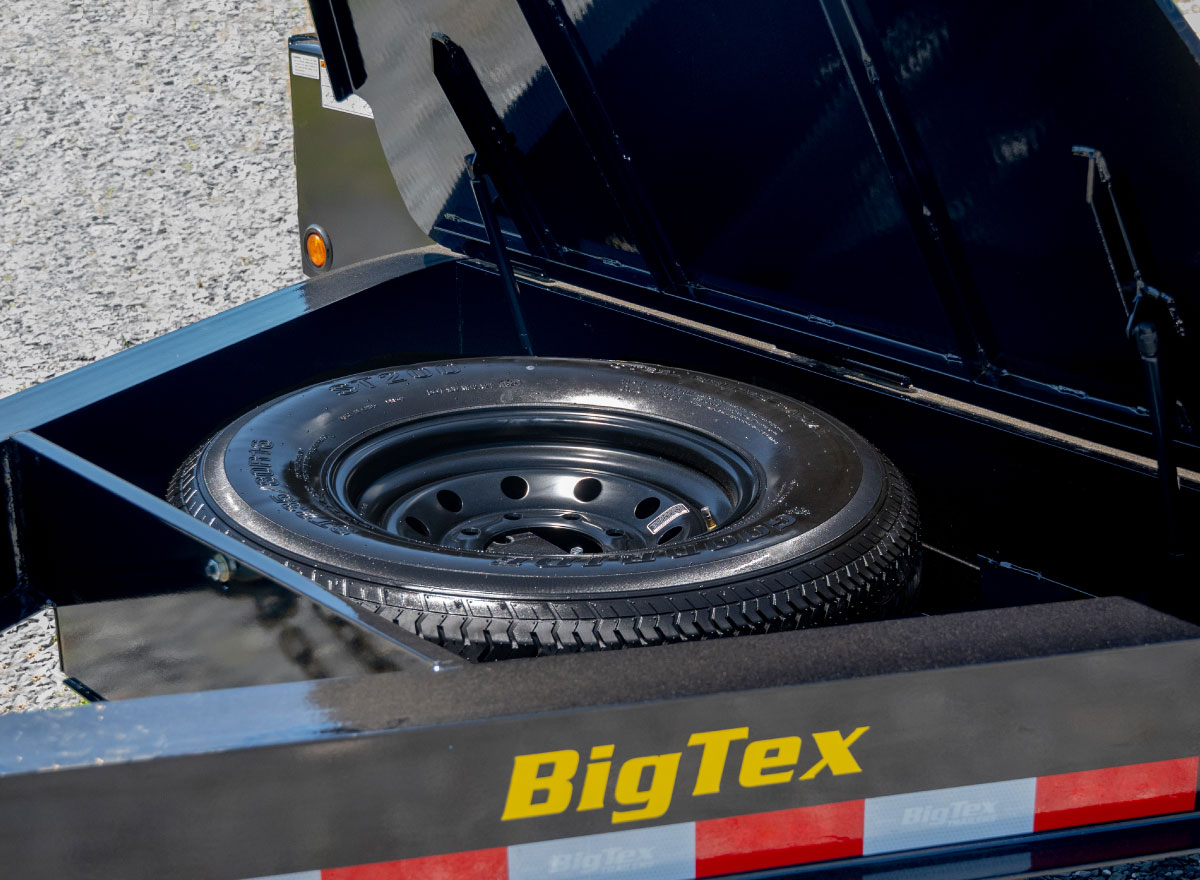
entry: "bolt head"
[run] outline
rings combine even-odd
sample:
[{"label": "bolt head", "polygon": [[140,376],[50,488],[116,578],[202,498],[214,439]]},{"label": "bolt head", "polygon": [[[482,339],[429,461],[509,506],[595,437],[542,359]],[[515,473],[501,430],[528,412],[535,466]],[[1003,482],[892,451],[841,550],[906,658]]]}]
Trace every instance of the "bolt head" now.
[{"label": "bolt head", "polygon": [[207,578],[217,583],[224,583],[228,582],[231,576],[231,571],[228,563],[223,556],[218,554],[207,561],[204,569],[204,573]]}]

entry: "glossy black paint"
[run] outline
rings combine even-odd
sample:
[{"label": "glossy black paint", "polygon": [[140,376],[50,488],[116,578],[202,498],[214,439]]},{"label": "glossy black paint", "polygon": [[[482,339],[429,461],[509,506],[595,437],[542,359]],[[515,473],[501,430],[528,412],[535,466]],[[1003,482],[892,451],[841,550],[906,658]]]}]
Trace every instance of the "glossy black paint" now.
[{"label": "glossy black paint", "polygon": [[[1157,477],[1145,461],[1093,449],[920,390],[889,385],[872,375],[840,369],[781,349],[763,349],[564,287],[523,281],[519,293],[535,354],[546,356],[615,358],[672,364],[731,376],[799,397],[851,424],[892,458],[912,480],[922,505],[925,542],[969,562],[979,555],[1013,564],[1093,594],[1139,594],[1176,584],[1168,563],[1147,548],[1158,546],[1160,493]],[[442,263],[411,271],[445,256],[420,253],[332,273],[148,344],[134,357],[123,355],[13,398],[0,407],[0,422],[36,433],[152,495],[161,496],[172,473],[192,448],[243,412],[287,390],[363,369],[448,357],[520,353],[521,347],[511,310],[493,272],[472,263]],[[1197,534],[1199,492],[1190,480],[1180,501],[1180,534]],[[178,401],[170,431],[161,430],[164,400]],[[90,554],[60,558],[49,552],[56,565],[87,565]],[[1076,553],[1070,548],[1095,546],[1098,535],[1105,535],[1104,553]],[[155,438],[151,443],[128,443],[130,433]],[[362,284],[356,296],[342,295]]]},{"label": "glossy black paint", "polygon": [[[514,155],[513,134],[505,129],[463,50],[446,35],[434,33],[430,42],[432,68],[439,84],[467,132],[476,153],[467,159],[466,167],[476,204],[489,241],[494,244],[500,242],[499,227],[493,229],[494,219],[489,210],[492,200],[489,186],[482,177],[486,174],[502,198],[527,249],[542,257],[561,258],[561,251],[542,218]],[[480,185],[486,197],[481,198]]]},{"label": "glossy black paint", "polygon": [[[1189,327],[1198,266],[1179,205],[1193,202],[1195,43],[1171,5],[1139,0],[1093,18],[1083,0],[981,11],[975,5],[874,0],[796,4],[555,3],[572,31],[560,36],[531,4],[488,0],[452,18],[433,0],[369,16],[365,4],[328,3],[330,14],[352,21],[386,156],[415,217],[481,263],[434,248],[334,271],[0,402],[0,623],[19,618],[48,598],[86,615],[97,602],[194,591],[214,550],[396,646],[398,670],[363,676],[258,686],[151,698],[127,675],[127,701],[0,719],[0,863],[27,876],[247,876],[356,863],[552,836],[550,831],[499,828],[494,813],[513,754],[620,729],[649,750],[717,716],[774,726],[789,712],[844,728],[863,715],[911,734],[872,748],[871,773],[805,798],[873,795],[1194,755],[1200,727],[1189,689],[1198,672],[1196,627],[1133,602],[1079,596],[1131,595],[1199,619],[1176,588],[1187,580],[1155,548],[1161,503],[1136,351],[1129,345],[1093,220],[1080,194],[1085,167],[1059,147],[1084,143],[1106,150],[1147,279],[1176,296]],[[560,266],[518,255],[520,309],[536,354],[638,359],[724,374],[808,400],[854,425],[910,474],[921,496],[930,561],[928,618],[480,667],[453,663],[160,500],[168,478],[194,445],[256,404],[323,378],[410,361],[520,352],[520,332],[495,274],[461,164],[471,146],[446,107],[413,126],[400,105],[440,100],[427,49],[435,30],[461,41],[513,140],[529,191],[564,250]],[[1000,876],[1200,847],[1195,812],[1170,818],[814,869],[835,876]],[[1200,490],[1187,471],[1176,514],[1184,541],[1200,531]],[[685,279],[675,288],[642,252],[657,228]],[[162,666],[150,678],[201,691],[227,682]],[[757,800],[689,808],[691,818],[763,809]],[[186,614],[158,639],[198,643]],[[1196,448],[1181,430],[1175,450],[1183,467],[1196,467]],[[329,111],[316,126],[329,134],[355,118]],[[1191,363],[1181,347],[1176,374],[1188,395]],[[395,159],[416,147],[424,162],[401,168]],[[501,218],[505,242],[520,253],[515,226]],[[956,693],[954,717],[929,710]],[[607,830],[584,819],[558,833]]]},{"label": "glossy black paint", "polygon": [[[864,772],[756,792],[731,787],[719,798],[688,798],[684,789],[659,824],[870,796],[1171,758],[1193,750],[1200,717],[1186,692],[1200,662],[1194,628],[1117,599],[960,616],[919,619],[619,652],[493,664],[433,673],[417,668],[369,676],[143,699],[0,719],[0,736],[16,746],[0,756],[0,853],[26,877],[76,876],[85,864],[89,876],[248,877],[612,830],[604,812],[574,813],[519,824],[498,821],[514,754],[612,741],[631,756],[682,745],[691,732],[737,721],[765,734],[871,725],[856,754]],[[1053,842],[1040,837],[924,855],[936,862],[971,863],[993,850],[1016,858]],[[1173,817],[1172,848],[1197,845],[1192,813]],[[1150,851],[1136,824],[1125,825],[1123,855]],[[1042,870],[1073,863],[1080,853],[1050,848]],[[870,873],[913,856],[860,860],[852,867]],[[937,645],[926,657],[914,656],[913,644]],[[694,772],[696,756],[690,749],[683,773]],[[136,848],[111,844],[136,834]],[[1032,681],[1046,699],[1028,700]],[[104,824],[85,821],[100,810]],[[1091,852],[1112,858],[1112,846]]]},{"label": "glossy black paint", "polygon": [[[405,652],[398,671],[304,683],[273,684],[266,668],[261,687],[121,701],[67,712],[0,719],[0,737],[17,763],[0,776],[0,809],[20,811],[21,823],[0,821],[2,857],[31,877],[88,867],[95,874],[153,875],[169,863],[177,876],[250,876],[512,841],[485,811],[512,757],[553,717],[576,737],[603,724],[665,736],[689,718],[679,702],[705,694],[728,705],[698,707],[704,719],[740,710],[762,719],[784,705],[819,714],[827,694],[843,713],[880,713],[883,693],[908,706],[922,689],[944,694],[949,673],[982,702],[959,717],[973,753],[946,757],[943,727],[911,739],[911,751],[881,750],[860,792],[878,793],[1140,761],[1187,755],[1200,723],[1181,713],[1198,643],[1193,626],[1126,601],[1089,600],[741,639],[480,666],[446,663],[427,645],[408,643],[299,577],[159,500],[171,473],[192,445],[249,407],[290,388],[371,365],[521,350],[511,310],[491,268],[429,249],[332,272],[0,402],[10,479],[7,569],[18,584],[11,601],[72,603],[85,617],[91,602],[195,589],[213,549],[262,572],[286,589],[390,638]],[[851,421],[905,467],[921,489],[928,541],[952,554],[935,580],[943,609],[976,608],[996,591],[967,562],[984,552],[1022,585],[1027,603],[1072,596],[1050,577],[1095,593],[1133,593],[1165,581],[1138,543],[1153,527],[1116,511],[1128,544],[1106,541],[1104,554],[1079,553],[1106,524],[1079,511],[1132,510],[1159,491],[1153,470],[1133,460],[1045,436],[901,384],[895,386],[663,314],[650,314],[594,292],[522,279],[518,291],[535,352],[659,360],[723,373],[804,397]],[[221,686],[221,679],[163,666],[102,696],[144,693]],[[1031,723],[1044,745],[1033,751],[975,747],[1003,710]],[[476,790],[483,798],[479,820],[431,818],[448,790]],[[201,632],[185,617],[151,636],[196,651]],[[1138,728],[1083,723],[1074,708],[1084,705]],[[78,829],[65,849],[39,840],[65,823]],[[811,688],[783,701],[756,689],[794,685]],[[112,848],[112,836],[137,830],[137,852]],[[382,768],[407,781],[403,789],[378,785]],[[1197,494],[1189,488],[1182,505],[1194,530]],[[969,863],[991,848],[968,848],[954,858]],[[110,819],[102,827],[82,820],[99,809]],[[1030,687],[1045,697],[1031,717]],[[636,723],[627,719],[630,703],[642,705]]]},{"label": "glossy black paint", "polygon": [[[181,556],[174,569],[157,566],[157,590],[126,599],[57,605],[58,632],[64,674],[75,677],[71,686],[88,701],[113,700],[375,673],[405,668],[414,660],[404,648],[397,648],[363,628],[344,621],[320,606],[241,567],[239,580],[218,584],[202,576],[204,553]],[[162,631],[175,632],[186,626],[186,634],[164,640]],[[138,565],[138,586],[144,586],[147,570]],[[179,588],[171,593],[159,592],[167,584]]]},{"label": "glossy black paint", "polygon": [[[560,264],[646,285],[659,305],[675,311],[691,300],[789,334],[822,336],[846,357],[920,377],[923,383],[1002,411],[1035,410],[1035,421],[1060,427],[1082,414],[1083,435],[1099,439],[1113,422],[1134,429],[1123,448],[1152,450],[1146,392],[1091,213],[1081,196],[1086,169],[1071,150],[1082,143],[1106,153],[1147,282],[1175,297],[1185,325],[1194,311],[1200,259],[1178,216],[1200,196],[1193,156],[1200,118],[1190,97],[1200,90],[1199,43],[1168,0],[1137,0],[1109,10],[1083,0],[1048,5],[1027,0],[996,9],[930,0],[586,3],[485,0],[463,7],[426,0],[398,10],[351,1],[369,79],[361,91],[375,106],[384,152],[418,223],[458,250],[482,238],[461,170],[444,159],[467,143],[432,74],[412,61],[420,41],[442,32],[461,46],[513,141],[516,165],[564,253]],[[1183,381],[1172,416],[1176,445],[1194,462],[1197,448],[1186,412],[1197,408],[1191,381]],[[445,130],[446,137],[414,142],[408,107]],[[1180,376],[1196,375],[1194,354],[1182,343],[1172,353]]]},{"label": "glossy black paint", "polygon": [[548,71],[603,178],[606,188],[616,202],[633,237],[632,244],[644,260],[659,289],[673,294],[691,296],[684,270],[641,183],[631,170],[629,150],[612,118],[601,95],[597,69],[593,63],[582,35],[561,0],[550,0],[544,3],[526,4],[522,10],[540,49],[545,53]]},{"label": "glossy black paint", "polygon": [[[323,106],[319,80],[290,73],[290,89],[298,217],[301,234],[296,244],[298,263],[308,277],[377,257],[431,244],[427,236],[414,224],[395,186],[371,119]],[[311,225],[323,230],[330,245],[330,257],[325,267],[318,271],[307,258],[303,236]],[[322,50],[312,34],[289,37],[288,52],[323,60]]]},{"label": "glossy black paint", "polygon": [[310,7],[314,22],[326,36],[326,42],[329,48],[329,73],[332,92],[336,100],[343,100],[366,82],[366,74],[350,10],[346,0],[314,0]]}]

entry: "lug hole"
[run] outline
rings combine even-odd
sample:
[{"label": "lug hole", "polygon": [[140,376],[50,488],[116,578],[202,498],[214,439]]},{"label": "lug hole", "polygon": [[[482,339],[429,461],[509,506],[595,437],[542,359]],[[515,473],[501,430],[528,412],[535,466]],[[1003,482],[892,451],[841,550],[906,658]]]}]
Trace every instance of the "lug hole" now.
[{"label": "lug hole", "polygon": [[599,480],[592,478],[586,478],[579,481],[574,488],[574,496],[581,502],[590,502],[598,498],[602,490],[602,485]]},{"label": "lug hole", "polygon": [[562,519],[573,521],[578,521],[583,517],[577,513],[567,513],[562,515]]},{"label": "lug hole", "polygon": [[462,510],[463,504],[462,499],[455,492],[448,490],[442,490],[437,493],[436,498],[440,506],[451,512],[458,512]]},{"label": "lug hole", "polygon": [[614,528],[606,530],[606,534],[611,537],[621,537],[625,535],[625,533],[622,529]]},{"label": "lug hole", "polygon": [[510,512],[503,515],[506,520],[517,520],[521,519],[521,513]]},{"label": "lug hole", "polygon": [[409,516],[405,518],[405,523],[414,531],[424,537],[429,537],[430,531],[427,525],[421,520],[414,516]]},{"label": "lug hole", "polygon": [[645,519],[653,515],[659,508],[660,504],[660,500],[656,497],[651,496],[644,499],[637,504],[634,511],[635,516],[639,519]]},{"label": "lug hole", "polygon": [[480,534],[480,529],[473,527],[462,528],[461,533],[462,535],[471,537],[476,536]]},{"label": "lug hole", "polygon": [[509,499],[518,500],[523,498],[528,494],[529,488],[527,481],[518,476],[507,476],[501,482],[501,490]]},{"label": "lug hole", "polygon": [[663,534],[657,541],[658,545],[662,545],[670,541],[679,535],[682,531],[682,526],[675,526]]}]

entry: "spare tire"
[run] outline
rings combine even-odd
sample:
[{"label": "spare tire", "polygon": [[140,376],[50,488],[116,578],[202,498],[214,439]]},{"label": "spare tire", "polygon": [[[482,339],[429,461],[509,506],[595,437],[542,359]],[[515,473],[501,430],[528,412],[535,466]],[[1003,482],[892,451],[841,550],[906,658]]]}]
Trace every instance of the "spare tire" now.
[{"label": "spare tire", "polygon": [[200,446],[177,471],[167,496],[180,508],[301,571],[328,590],[368,606],[410,631],[478,660],[610,648],[803,627],[885,615],[905,610],[914,598],[919,567],[918,515],[910,487],[895,467],[865,440],[830,416],[780,394],[711,375],[641,363],[527,358],[492,358],[410,366],[356,375],[291,392],[247,413]]}]

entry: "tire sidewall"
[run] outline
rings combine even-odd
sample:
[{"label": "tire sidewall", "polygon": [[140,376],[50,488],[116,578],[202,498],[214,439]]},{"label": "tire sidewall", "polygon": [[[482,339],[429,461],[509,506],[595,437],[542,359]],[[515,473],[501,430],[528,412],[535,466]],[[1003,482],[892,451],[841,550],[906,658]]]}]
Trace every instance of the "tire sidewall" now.
[{"label": "tire sidewall", "polygon": [[[881,455],[838,420],[792,399],[729,379],[661,366],[617,361],[493,358],[422,364],[358,374],[304,388],[257,408],[222,430],[203,449],[198,464],[198,502],[235,533],[273,553],[331,575],[390,586],[476,597],[547,601],[647,595],[760,574],[816,557],[851,539],[872,519],[888,488]],[[365,528],[334,502],[323,481],[327,466],[345,450],[384,429],[451,412],[527,407],[596,407],[664,420],[718,439],[752,463],[760,476],[758,495],[742,517],[709,533],[654,549],[584,556],[509,556],[434,548]]]}]

